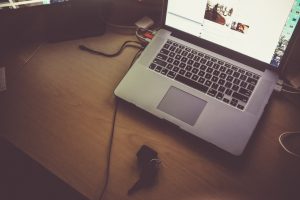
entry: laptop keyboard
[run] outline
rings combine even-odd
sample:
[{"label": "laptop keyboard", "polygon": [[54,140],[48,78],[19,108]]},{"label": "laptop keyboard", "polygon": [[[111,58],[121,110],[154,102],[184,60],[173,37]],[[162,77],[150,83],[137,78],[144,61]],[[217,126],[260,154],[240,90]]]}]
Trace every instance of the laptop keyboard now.
[{"label": "laptop keyboard", "polygon": [[252,72],[250,72],[231,64],[183,45],[168,39],[163,47],[153,61],[149,67],[149,69],[189,86],[219,100],[240,110],[244,110],[256,86],[260,76]]}]

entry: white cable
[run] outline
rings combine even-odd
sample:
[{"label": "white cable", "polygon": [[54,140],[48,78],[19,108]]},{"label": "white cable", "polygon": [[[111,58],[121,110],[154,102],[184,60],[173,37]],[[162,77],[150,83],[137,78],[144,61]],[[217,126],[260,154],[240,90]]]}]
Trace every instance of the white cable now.
[{"label": "white cable", "polygon": [[291,91],[283,89],[281,91],[286,93],[293,94],[300,94],[300,91],[297,91],[293,92],[295,91]]},{"label": "white cable", "polygon": [[285,83],[283,83],[283,85],[289,88],[293,89],[297,91],[300,91],[300,89],[295,87],[295,86]]},{"label": "white cable", "polygon": [[300,158],[300,154],[295,153],[290,150],[284,145],[283,140],[287,137],[293,134],[300,134],[300,132],[285,132],[281,134],[278,139],[280,144],[285,151],[290,154],[298,158]]}]

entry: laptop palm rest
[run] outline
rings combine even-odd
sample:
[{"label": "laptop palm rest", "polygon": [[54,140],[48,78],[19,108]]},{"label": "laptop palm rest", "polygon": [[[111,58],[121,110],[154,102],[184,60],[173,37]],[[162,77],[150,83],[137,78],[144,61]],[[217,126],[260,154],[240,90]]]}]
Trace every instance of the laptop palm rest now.
[{"label": "laptop palm rest", "polygon": [[187,123],[192,126],[195,125],[196,122],[201,113],[205,107],[207,103],[207,102],[203,100],[185,92],[173,86],[169,88],[169,89],[159,104],[157,108],[162,111],[174,117]]}]

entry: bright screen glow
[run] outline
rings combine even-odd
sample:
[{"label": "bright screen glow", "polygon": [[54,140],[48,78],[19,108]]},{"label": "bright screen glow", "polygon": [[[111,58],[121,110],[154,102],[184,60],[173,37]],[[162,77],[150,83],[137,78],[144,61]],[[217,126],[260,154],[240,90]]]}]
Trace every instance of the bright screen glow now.
[{"label": "bright screen glow", "polygon": [[69,0],[0,0],[0,9],[7,9],[7,8],[11,9],[15,9],[23,7],[28,7],[40,5],[45,5],[54,3],[58,3],[67,1]]},{"label": "bright screen glow", "polygon": [[169,0],[168,3],[166,19],[166,25],[188,33],[246,55],[263,62],[270,64],[275,67],[278,67],[285,51],[292,34],[299,20],[300,12],[300,0],[251,0],[253,1],[240,0]]}]

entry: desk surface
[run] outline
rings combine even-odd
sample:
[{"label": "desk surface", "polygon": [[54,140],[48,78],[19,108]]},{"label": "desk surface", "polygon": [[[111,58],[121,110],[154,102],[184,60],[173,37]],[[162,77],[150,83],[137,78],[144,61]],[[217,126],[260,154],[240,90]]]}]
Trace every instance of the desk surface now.
[{"label": "desk surface", "polygon": [[[21,60],[8,67],[8,91],[0,95],[0,118],[1,122],[0,133],[4,137],[78,191],[90,199],[97,200],[104,185],[105,176],[106,157],[112,125],[115,102],[114,89],[126,72],[135,53],[136,49],[127,49],[117,58],[108,58],[92,55],[78,50],[77,46],[81,43],[102,51],[113,52],[126,40],[133,40],[134,36],[108,32],[104,36],[52,44],[42,44],[32,58],[24,65],[24,58],[28,50],[15,57]],[[278,142],[278,136],[285,131],[300,130],[300,107],[296,100],[289,96],[280,96],[274,95],[271,100],[244,154],[240,157],[233,157],[209,144],[186,133],[125,102],[120,102],[117,114],[115,132],[112,151],[111,168],[108,187],[104,199],[112,200],[119,199],[170,199],[175,200],[216,199],[284,199],[295,200],[300,198],[300,162],[283,151]],[[142,190],[130,197],[126,195],[129,188],[137,179],[139,174],[136,163],[136,153],[142,144],[147,144],[155,149],[163,163],[158,182],[154,187]]]}]

